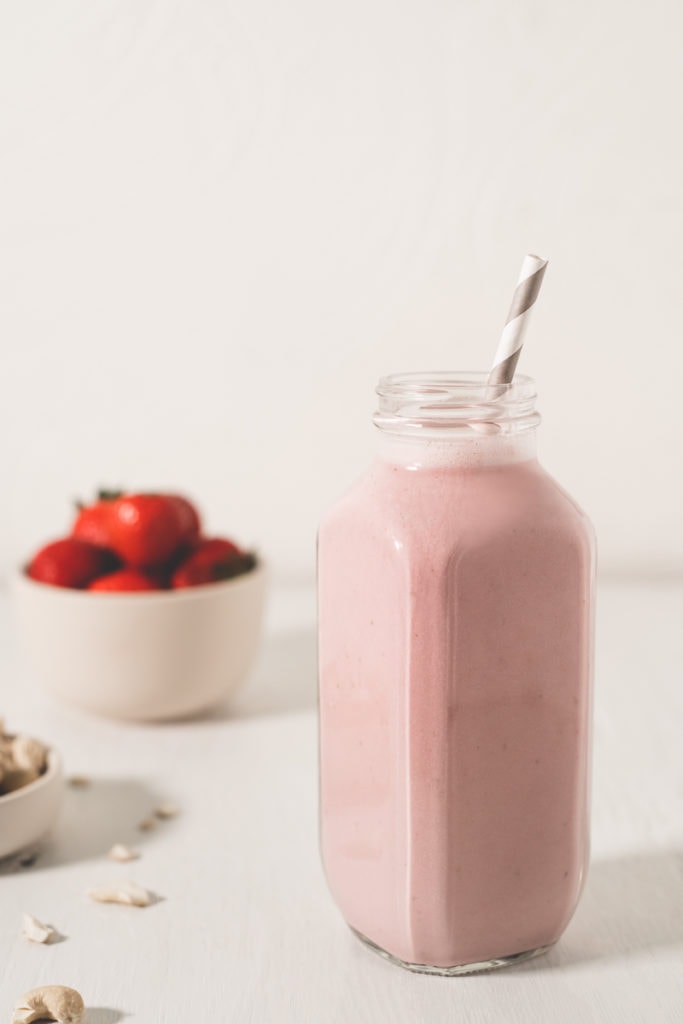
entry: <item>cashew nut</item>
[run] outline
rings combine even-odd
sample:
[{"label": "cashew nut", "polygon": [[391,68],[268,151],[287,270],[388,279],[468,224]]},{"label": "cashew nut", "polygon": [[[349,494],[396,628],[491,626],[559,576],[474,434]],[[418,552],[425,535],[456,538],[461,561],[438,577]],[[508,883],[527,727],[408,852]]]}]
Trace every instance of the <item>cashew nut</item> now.
[{"label": "cashew nut", "polygon": [[49,1021],[58,1024],[81,1024],[85,1011],[85,1006],[81,995],[74,989],[58,985],[50,985],[33,989],[22,996],[14,1011],[12,1024],[31,1024],[38,1021]]},{"label": "cashew nut", "polygon": [[7,745],[3,745],[0,737],[0,783],[2,783],[7,772],[11,770],[14,764],[11,752],[11,748]]},{"label": "cashew nut", "polygon": [[11,747],[15,763],[18,768],[38,774],[44,769],[47,757],[47,747],[37,739],[20,734],[13,739]]},{"label": "cashew nut", "polygon": [[4,733],[4,722],[0,719],[0,780],[6,770],[9,770],[14,764],[12,749],[12,738]]},{"label": "cashew nut", "polygon": [[0,796],[14,791],[35,781],[45,770],[48,750],[40,741],[28,736],[15,736],[4,732],[4,722],[0,719]]},{"label": "cashew nut", "polygon": [[108,855],[111,860],[122,862],[127,862],[138,859],[140,855],[139,851],[120,843],[116,843],[110,850]]},{"label": "cashew nut", "polygon": [[56,936],[56,930],[51,926],[43,923],[36,918],[26,912],[23,916],[23,923],[22,932],[24,936],[31,941],[43,944],[49,944]]},{"label": "cashew nut", "polygon": [[91,783],[90,777],[83,775],[74,775],[68,778],[68,784],[73,788],[80,789],[84,789],[89,787]]},{"label": "cashew nut", "polygon": [[9,793],[19,789],[37,780],[40,773],[28,770],[20,769],[14,767],[6,770],[2,778],[2,788],[4,793]]},{"label": "cashew nut", "polygon": [[161,820],[167,820],[176,817],[179,813],[179,808],[172,803],[166,802],[157,807],[154,812],[157,818]]},{"label": "cashew nut", "polygon": [[98,902],[111,903],[118,903],[131,906],[142,907],[149,906],[152,902],[152,894],[147,890],[131,881],[123,881],[109,886],[99,886],[90,890],[88,894],[90,898]]}]

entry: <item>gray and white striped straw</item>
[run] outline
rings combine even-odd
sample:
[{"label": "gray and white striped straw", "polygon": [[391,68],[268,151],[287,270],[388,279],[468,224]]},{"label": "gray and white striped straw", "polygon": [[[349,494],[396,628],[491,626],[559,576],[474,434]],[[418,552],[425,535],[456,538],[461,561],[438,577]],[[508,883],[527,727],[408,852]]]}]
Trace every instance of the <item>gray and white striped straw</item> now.
[{"label": "gray and white striped straw", "polygon": [[524,332],[529,319],[530,311],[538,296],[548,261],[532,254],[527,254],[524,259],[506,323],[502,333],[488,381],[489,385],[507,384],[512,381],[522,346]]}]

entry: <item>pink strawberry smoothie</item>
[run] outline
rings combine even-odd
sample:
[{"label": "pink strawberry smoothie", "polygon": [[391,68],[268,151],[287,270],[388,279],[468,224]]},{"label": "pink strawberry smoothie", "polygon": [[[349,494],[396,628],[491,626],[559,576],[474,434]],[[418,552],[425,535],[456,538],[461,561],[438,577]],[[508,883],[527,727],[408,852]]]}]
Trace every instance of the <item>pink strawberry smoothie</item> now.
[{"label": "pink strawberry smoothie", "polygon": [[590,688],[592,641],[593,532],[584,514],[535,460],[533,430],[513,438],[496,436],[435,443],[383,436],[380,455],[368,473],[325,517],[319,533],[319,644],[322,855],[330,890],[348,924],[372,943],[407,964],[446,968],[510,957],[554,944],[565,928],[579,899],[587,863]]}]

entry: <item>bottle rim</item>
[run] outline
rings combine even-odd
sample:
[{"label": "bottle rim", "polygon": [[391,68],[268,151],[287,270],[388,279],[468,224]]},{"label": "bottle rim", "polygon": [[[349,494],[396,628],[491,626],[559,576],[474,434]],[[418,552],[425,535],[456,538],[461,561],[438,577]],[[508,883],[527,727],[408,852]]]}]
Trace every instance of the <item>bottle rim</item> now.
[{"label": "bottle rim", "polygon": [[489,371],[418,371],[392,374],[380,378],[376,390],[380,404],[374,416],[374,423],[378,428],[396,433],[420,434],[437,431],[441,436],[448,432],[460,434],[509,433],[532,429],[541,418],[535,410],[536,386],[532,377],[518,374],[510,384],[488,384]]}]

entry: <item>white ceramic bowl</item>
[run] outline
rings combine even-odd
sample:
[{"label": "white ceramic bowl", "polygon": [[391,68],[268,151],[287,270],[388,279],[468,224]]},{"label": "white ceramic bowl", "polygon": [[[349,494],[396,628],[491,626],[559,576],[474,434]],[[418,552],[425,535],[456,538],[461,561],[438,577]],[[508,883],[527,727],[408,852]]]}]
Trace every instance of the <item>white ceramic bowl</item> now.
[{"label": "white ceramic bowl", "polygon": [[141,721],[179,718],[197,714],[224,701],[244,681],[258,650],[265,601],[266,573],[261,563],[247,573],[226,581],[175,591],[116,593],[98,593],[60,588],[33,581],[21,571],[15,582],[15,601],[22,646],[33,673],[54,695],[90,711],[115,718]]},{"label": "white ceramic bowl", "polygon": [[54,825],[61,806],[64,792],[64,782],[61,760],[55,750],[49,750],[47,760],[47,769],[37,780],[10,793],[0,797],[0,859],[13,855],[36,844]]}]

